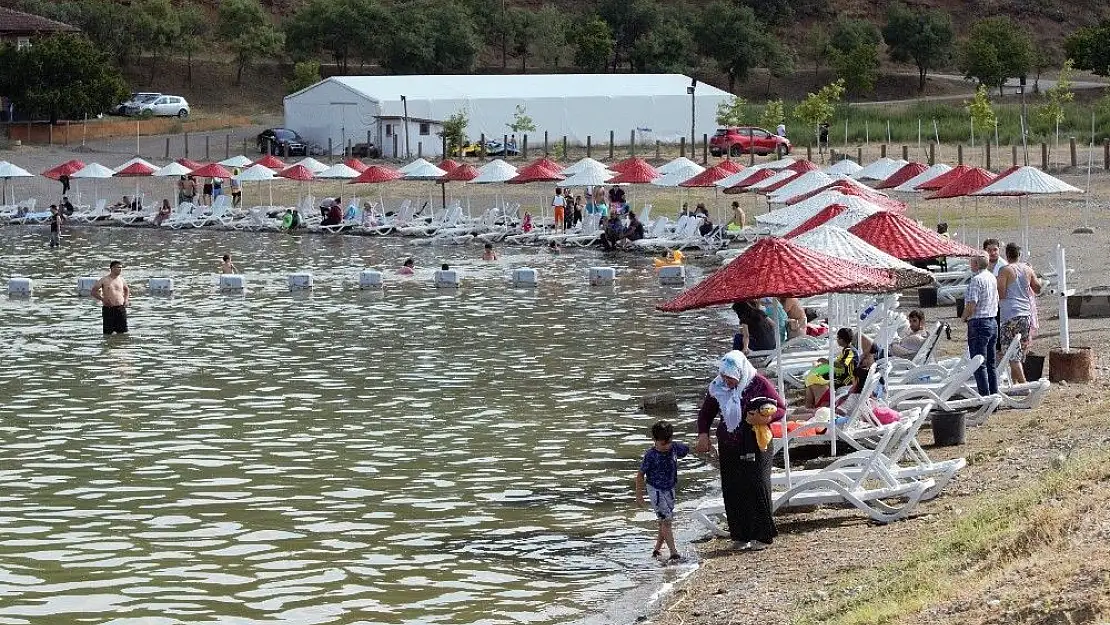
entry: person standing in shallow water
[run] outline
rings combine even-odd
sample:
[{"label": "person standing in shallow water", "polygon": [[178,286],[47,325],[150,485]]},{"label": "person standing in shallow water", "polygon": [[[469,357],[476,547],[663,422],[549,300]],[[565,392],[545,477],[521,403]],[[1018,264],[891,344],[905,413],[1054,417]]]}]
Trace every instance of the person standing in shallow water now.
[{"label": "person standing in shallow water", "polygon": [[103,334],[107,336],[114,333],[128,334],[127,307],[130,302],[130,293],[129,286],[122,276],[123,264],[119,261],[112,261],[109,266],[109,274],[98,280],[94,285],[91,291],[91,297],[102,303]]}]

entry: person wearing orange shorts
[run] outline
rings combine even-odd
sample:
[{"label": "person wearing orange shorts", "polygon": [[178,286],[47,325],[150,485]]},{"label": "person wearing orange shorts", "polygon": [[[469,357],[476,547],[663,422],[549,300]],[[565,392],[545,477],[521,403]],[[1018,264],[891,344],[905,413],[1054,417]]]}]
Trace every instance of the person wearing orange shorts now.
[{"label": "person wearing orange shorts", "polygon": [[554,214],[554,229],[559,230],[564,230],[564,220],[566,203],[562,188],[555,188],[555,195],[552,201],[552,205]]}]

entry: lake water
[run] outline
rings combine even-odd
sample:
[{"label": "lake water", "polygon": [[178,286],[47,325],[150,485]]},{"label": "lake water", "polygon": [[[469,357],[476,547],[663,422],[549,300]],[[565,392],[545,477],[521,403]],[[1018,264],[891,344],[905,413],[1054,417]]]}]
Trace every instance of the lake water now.
[{"label": "lake water", "polygon": [[[47,249],[45,228],[0,228],[0,276],[27,275],[36,280],[33,300],[0,299],[0,622],[45,624],[498,623],[630,622],[645,608],[644,593],[679,574],[650,560],[653,518],[632,505],[632,480],[654,419],[639,412],[639,397],[654,390],[675,389],[688,396],[708,380],[709,358],[727,346],[727,328],[718,312],[673,316],[654,313],[653,306],[679,291],[657,285],[650,259],[574,250],[554,258],[538,250],[501,248],[502,261],[482,264],[478,245],[430,249],[402,239],[101,228],[71,229],[60,251]],[[116,257],[134,288],[130,337],[102,338],[96,302],[74,296],[77,276],[100,276]],[[229,251],[249,283],[244,295],[217,295],[214,272],[220,255]],[[716,472],[694,460],[683,468],[680,501],[702,495]],[[453,294],[430,287],[431,269],[444,260],[462,271],[465,286]],[[535,291],[509,289],[506,277],[515,266],[538,266],[541,283]],[[387,269],[385,294],[357,290],[357,271],[370,265]],[[585,271],[600,262],[619,268],[617,288],[589,288]],[[317,287],[310,295],[291,294],[284,285],[287,273],[312,270]],[[177,293],[171,298],[146,295],[146,277],[173,276]],[[410,253],[421,268],[415,279],[403,280],[391,272]],[[690,432],[695,405],[686,400],[677,429]]]}]

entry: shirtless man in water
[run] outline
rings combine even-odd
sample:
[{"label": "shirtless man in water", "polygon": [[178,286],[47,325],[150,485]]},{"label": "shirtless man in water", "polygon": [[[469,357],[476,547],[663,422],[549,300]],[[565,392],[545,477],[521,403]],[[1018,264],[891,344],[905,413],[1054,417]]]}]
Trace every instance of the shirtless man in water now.
[{"label": "shirtless man in water", "polygon": [[127,323],[127,307],[130,302],[130,291],[126,280],[121,276],[123,265],[120,261],[111,261],[110,266],[110,272],[95,283],[91,291],[91,296],[102,303],[103,333],[107,335],[118,333],[126,334],[128,330]]}]

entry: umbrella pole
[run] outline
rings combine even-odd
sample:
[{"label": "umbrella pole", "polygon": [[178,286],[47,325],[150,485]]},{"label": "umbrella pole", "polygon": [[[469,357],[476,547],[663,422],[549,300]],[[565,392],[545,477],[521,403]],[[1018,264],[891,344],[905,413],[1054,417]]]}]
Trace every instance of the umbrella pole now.
[{"label": "umbrella pole", "polygon": [[979,198],[975,196],[974,202],[975,210],[976,232],[976,249],[981,249],[981,220],[979,214]]},{"label": "umbrella pole", "polygon": [[[836,334],[832,326],[832,315],[829,313],[829,327],[828,331],[829,335],[829,392],[830,422],[828,430],[830,433],[831,456],[836,457],[836,451],[837,435],[836,432],[836,414],[835,405],[836,401],[835,370],[835,353],[836,345],[835,338]],[[833,311],[833,293],[827,294],[828,306],[830,313]]]}]

